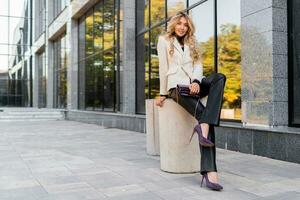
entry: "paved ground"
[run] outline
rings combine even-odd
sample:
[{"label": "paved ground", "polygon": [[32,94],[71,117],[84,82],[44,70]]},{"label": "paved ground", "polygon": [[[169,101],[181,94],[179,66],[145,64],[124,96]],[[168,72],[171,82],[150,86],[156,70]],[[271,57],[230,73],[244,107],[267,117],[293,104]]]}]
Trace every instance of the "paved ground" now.
[{"label": "paved ground", "polygon": [[108,129],[95,125],[66,121],[51,121],[47,122],[0,122],[0,200],[93,200],[100,199],[113,200],[157,200],[166,199],[175,200],[179,199],[194,200],[198,199],[229,200],[266,199],[273,200],[300,199],[300,165],[261,157],[218,149],[217,154],[221,183],[224,187],[223,192],[214,192],[204,188],[200,188],[200,174],[171,174],[160,171],[159,166],[159,157],[149,156],[145,154],[145,134],[115,129]]}]

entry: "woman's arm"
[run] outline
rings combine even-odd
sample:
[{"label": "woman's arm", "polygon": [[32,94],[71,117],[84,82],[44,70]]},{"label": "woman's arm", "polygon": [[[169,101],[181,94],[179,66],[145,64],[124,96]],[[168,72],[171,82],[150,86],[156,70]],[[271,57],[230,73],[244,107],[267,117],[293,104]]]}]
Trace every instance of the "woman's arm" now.
[{"label": "woman's arm", "polygon": [[194,70],[191,78],[192,80],[190,81],[198,83],[200,85],[201,82],[204,77],[203,74],[203,66],[201,62],[198,62],[194,64]]},{"label": "woman's arm", "polygon": [[166,41],[163,36],[159,36],[157,47],[158,54],[159,60],[159,69],[160,87],[160,95],[168,95],[167,86],[167,78],[166,74],[168,70],[169,66],[168,65],[168,61],[167,46]]}]

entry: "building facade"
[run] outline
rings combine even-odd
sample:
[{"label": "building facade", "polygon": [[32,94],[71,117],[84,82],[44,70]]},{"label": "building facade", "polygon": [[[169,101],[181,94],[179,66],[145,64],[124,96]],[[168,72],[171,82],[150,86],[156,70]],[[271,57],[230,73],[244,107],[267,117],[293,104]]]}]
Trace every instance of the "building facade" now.
[{"label": "building facade", "polygon": [[183,11],[189,14],[195,23],[196,30],[195,34],[200,46],[205,75],[215,72],[225,73],[227,80],[225,88],[221,127],[217,127],[217,147],[300,163],[300,133],[300,127],[299,48],[299,23],[296,19],[300,10],[296,0],[131,0],[30,0],[32,11],[32,44],[30,49],[31,67],[28,80],[32,92],[27,106],[65,109],[67,119],[145,132],[145,100],[155,98],[159,91],[158,60],[156,47],[158,35],[166,31],[168,20],[178,11]]}]

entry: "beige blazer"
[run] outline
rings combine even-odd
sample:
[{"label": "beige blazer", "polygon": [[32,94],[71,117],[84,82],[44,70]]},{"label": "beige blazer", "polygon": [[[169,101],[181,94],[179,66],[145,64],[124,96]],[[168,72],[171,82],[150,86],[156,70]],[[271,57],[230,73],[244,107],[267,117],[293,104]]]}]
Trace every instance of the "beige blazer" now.
[{"label": "beige blazer", "polygon": [[159,66],[160,88],[160,95],[167,95],[169,89],[177,86],[177,84],[190,84],[189,76],[193,80],[197,79],[200,83],[203,77],[203,67],[201,63],[197,63],[193,64],[192,58],[190,56],[190,52],[189,48],[185,43],[184,48],[184,52],[179,43],[179,42],[175,37],[174,42],[174,53],[171,57],[169,53],[170,49],[170,42],[163,35],[159,36],[157,47],[159,60]]}]

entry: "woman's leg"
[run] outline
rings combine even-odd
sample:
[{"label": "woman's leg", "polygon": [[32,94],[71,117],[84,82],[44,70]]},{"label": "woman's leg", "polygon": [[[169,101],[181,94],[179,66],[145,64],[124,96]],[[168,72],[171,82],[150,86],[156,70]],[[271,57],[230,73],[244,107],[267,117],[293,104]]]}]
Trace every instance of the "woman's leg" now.
[{"label": "woman's leg", "polygon": [[[220,113],[222,104],[224,89],[226,78],[223,74],[215,73],[202,80],[200,87],[200,96],[203,97],[208,95],[207,104],[205,108],[199,100],[200,99],[185,96],[181,96],[177,93],[176,89],[173,89],[170,94],[170,97],[184,108],[197,119],[200,124],[207,124],[207,132],[202,135],[207,136],[209,140],[215,143],[215,138],[214,125],[219,125]],[[200,146],[201,158],[201,174],[208,173],[210,181],[217,182],[217,178],[216,155],[216,147],[204,147]]]},{"label": "woman's leg", "polygon": [[200,88],[200,95],[201,97],[208,96],[206,108],[203,111],[201,116],[199,116],[199,123],[205,123],[211,125],[219,125],[220,115],[222,105],[224,89],[226,78],[223,74],[219,73],[214,73],[209,76],[201,81]]},{"label": "woman's leg", "polygon": [[[199,118],[199,123],[201,126],[204,137],[206,137],[215,144],[215,135],[214,126],[219,125],[221,108],[222,106],[224,89],[226,78],[223,74],[215,73],[202,80],[200,87],[200,96],[204,96],[208,95],[207,104],[200,117]],[[204,147],[200,146],[201,158],[201,175],[207,173],[209,180],[216,183],[218,182],[216,162],[216,146],[210,147]]]},{"label": "woman's leg", "polygon": [[199,121],[199,120],[202,115],[202,113],[204,109],[204,107],[198,98],[183,96],[179,95],[181,94],[176,94],[178,93],[176,89],[172,89],[170,92],[169,96],[176,102],[180,105],[188,112],[193,116]]},{"label": "woman's leg", "polygon": [[[194,116],[196,112],[196,119],[199,121],[205,108],[197,98],[183,96],[177,95],[177,93],[176,89],[173,89],[170,93],[170,97],[180,105],[191,114]],[[211,147],[203,147],[199,144],[201,156],[201,171],[200,169],[201,174],[208,172],[217,172],[216,161],[216,150],[215,146]],[[214,143],[215,143],[215,141],[214,126],[210,126],[210,130],[209,132],[208,139]]]},{"label": "woman's leg", "polygon": [[[211,147],[204,147],[200,145],[199,144],[201,156],[201,169],[200,173],[203,175],[204,173],[211,172],[217,172],[216,159],[216,148],[215,146]],[[208,139],[214,143],[215,143],[215,132],[214,127],[212,124],[209,128],[209,130]]]}]

